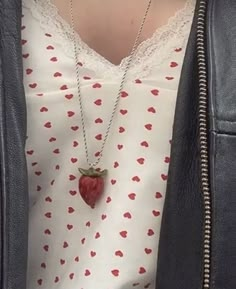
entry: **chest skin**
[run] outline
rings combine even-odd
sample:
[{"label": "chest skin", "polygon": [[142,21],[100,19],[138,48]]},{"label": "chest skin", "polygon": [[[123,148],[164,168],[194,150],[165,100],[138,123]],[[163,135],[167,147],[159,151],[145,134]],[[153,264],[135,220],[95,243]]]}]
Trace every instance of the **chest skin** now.
[{"label": "chest skin", "polygon": [[[119,1],[112,0],[112,1],[105,0],[101,6],[101,1],[87,1],[81,0],[73,2],[73,12],[75,25],[75,29],[82,39],[86,44],[112,63],[116,65],[120,64],[123,58],[129,56],[134,43],[142,21],[146,11],[149,0],[141,1],[132,0],[128,1],[123,0]],[[138,44],[146,39],[151,37],[154,32],[161,26],[167,24],[169,18],[174,15],[176,11],[184,7],[186,0],[163,1],[157,0],[152,0],[152,1]],[[53,0],[52,2],[58,9],[60,15],[69,23],[71,23],[70,8],[69,1],[61,0]]]}]

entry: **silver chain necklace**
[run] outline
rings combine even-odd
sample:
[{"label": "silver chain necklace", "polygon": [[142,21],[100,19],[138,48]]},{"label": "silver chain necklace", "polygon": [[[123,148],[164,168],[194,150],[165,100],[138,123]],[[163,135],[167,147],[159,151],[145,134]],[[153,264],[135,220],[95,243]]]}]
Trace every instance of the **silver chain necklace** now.
[{"label": "silver chain necklace", "polygon": [[[79,65],[78,52],[79,50],[77,46],[75,27],[73,8],[73,0],[70,0],[70,14],[71,22],[73,37],[73,42],[75,62],[76,77],[77,83],[78,95],[82,127],[83,137],[86,156],[86,160],[89,167],[87,170],[83,169],[79,169],[82,175],[79,180],[79,190],[82,197],[87,204],[93,208],[97,199],[98,199],[102,192],[104,187],[103,177],[107,172],[107,170],[99,171],[94,168],[99,164],[102,157],[105,145],[108,138],[115,114],[117,110],[119,102],[126,78],[128,72],[132,63],[139,41],[152,1],[153,0],[148,0],[148,4],[138,32],[133,46],[124,71],[121,82],[108,125],[98,156],[97,160],[93,162],[90,162],[89,157],[88,145],[87,141],[85,125],[84,116],[83,104],[81,94],[81,89],[79,73]],[[95,189],[91,193],[91,182],[93,182]]]}]

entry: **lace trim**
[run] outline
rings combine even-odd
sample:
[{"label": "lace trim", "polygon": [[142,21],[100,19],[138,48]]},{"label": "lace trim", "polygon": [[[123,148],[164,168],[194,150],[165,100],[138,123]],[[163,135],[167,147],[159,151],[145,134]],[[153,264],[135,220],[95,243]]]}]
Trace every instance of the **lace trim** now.
[{"label": "lace trim", "polygon": [[[134,55],[132,66],[128,74],[137,75],[141,78],[147,76],[154,66],[157,67],[166,60],[170,58],[172,54],[166,54],[167,48],[170,52],[176,47],[181,47],[187,42],[189,30],[195,8],[196,0],[187,0],[187,1],[184,7],[176,12],[173,16],[169,18],[168,23],[158,28],[151,37],[140,43]],[[51,30],[56,37],[54,38],[58,45],[61,45],[68,57],[74,57],[73,38],[73,30],[69,23],[64,20],[59,14],[57,7],[52,4],[50,0],[23,0],[24,7],[28,8],[35,19],[40,22],[40,26],[46,31]],[[112,63],[87,45],[76,32],[76,38],[77,44],[80,50],[80,57],[87,68],[95,71],[106,77],[117,75],[124,72],[129,56],[124,58],[119,65],[112,64]]]}]

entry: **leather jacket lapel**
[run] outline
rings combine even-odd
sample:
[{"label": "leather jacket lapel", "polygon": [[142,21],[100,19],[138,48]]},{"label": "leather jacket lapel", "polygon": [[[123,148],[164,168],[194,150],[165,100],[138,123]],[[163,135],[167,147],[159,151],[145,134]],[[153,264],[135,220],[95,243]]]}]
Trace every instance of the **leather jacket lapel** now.
[{"label": "leather jacket lapel", "polygon": [[27,180],[27,171],[25,157],[26,121],[26,107],[23,87],[21,41],[21,2],[14,0],[0,0],[0,102],[0,155],[1,175],[0,188],[1,192],[0,197],[1,224],[0,247],[1,264],[0,271],[0,289],[26,289],[26,272],[28,229],[28,210],[27,205],[28,201]]},{"label": "leather jacket lapel", "polygon": [[167,190],[162,222],[157,269],[157,274],[156,289],[198,289],[202,288],[203,276],[203,217],[203,200],[200,182],[200,162],[199,143],[198,120],[198,73],[196,43],[196,31],[198,4],[197,5],[191,32],[184,61],[177,100],[172,143],[171,160],[169,170]]}]

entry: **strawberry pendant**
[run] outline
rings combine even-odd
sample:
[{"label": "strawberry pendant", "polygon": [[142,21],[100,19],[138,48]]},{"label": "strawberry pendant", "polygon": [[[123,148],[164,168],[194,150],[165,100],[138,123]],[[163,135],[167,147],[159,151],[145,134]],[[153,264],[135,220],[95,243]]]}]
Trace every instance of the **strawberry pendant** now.
[{"label": "strawberry pendant", "polygon": [[102,194],[104,190],[104,177],[107,173],[107,170],[99,171],[98,171],[91,167],[87,170],[80,168],[79,169],[80,173],[82,174],[80,178],[79,179],[79,183],[78,185],[80,194],[83,199],[87,205],[88,205],[92,208],[94,208],[96,203]]}]

